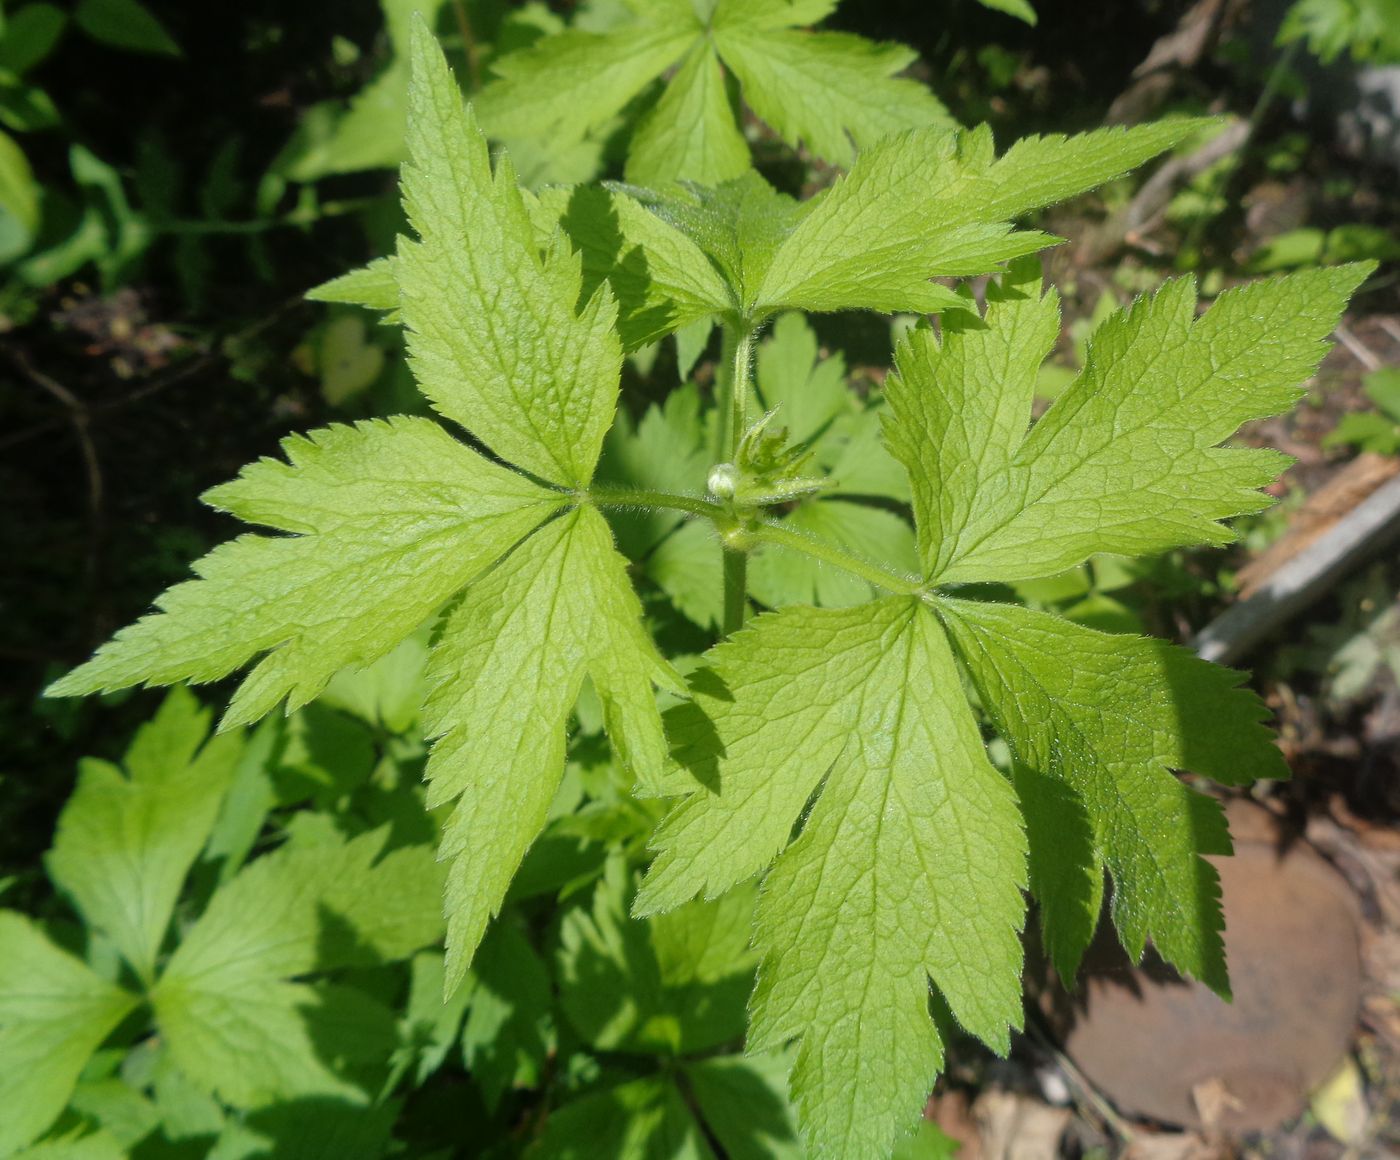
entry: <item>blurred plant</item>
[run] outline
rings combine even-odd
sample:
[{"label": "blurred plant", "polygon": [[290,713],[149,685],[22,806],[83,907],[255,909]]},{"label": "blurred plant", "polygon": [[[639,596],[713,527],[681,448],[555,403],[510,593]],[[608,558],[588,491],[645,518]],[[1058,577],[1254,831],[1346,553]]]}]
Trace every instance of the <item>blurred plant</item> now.
[{"label": "blurred plant", "polygon": [[1390,456],[1400,449],[1400,369],[1389,368],[1371,372],[1364,377],[1364,391],[1375,405],[1376,411],[1345,414],[1337,425],[1323,440],[1323,447],[1354,446],[1361,450]]},{"label": "blurred plant", "polygon": [[1400,61],[1400,0],[1298,0],[1287,12],[1278,37],[1280,44],[1305,43],[1309,50],[1325,63],[1331,63],[1344,54],[1349,54],[1355,61],[1381,64]]}]

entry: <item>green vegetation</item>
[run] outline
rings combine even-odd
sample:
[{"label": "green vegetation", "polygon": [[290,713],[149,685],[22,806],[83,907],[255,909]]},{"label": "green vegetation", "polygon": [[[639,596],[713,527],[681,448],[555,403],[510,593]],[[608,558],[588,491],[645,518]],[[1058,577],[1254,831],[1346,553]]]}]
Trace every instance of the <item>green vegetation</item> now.
[{"label": "green vegetation", "polygon": [[[1111,291],[1078,330],[1077,370],[1054,362],[1063,316],[1040,260],[1064,239],[1025,220],[1199,142],[1212,123],[1198,116],[995,143],[989,125],[965,128],[908,68],[916,52],[842,31],[805,31],[834,13],[834,0],[597,2],[568,25],[547,8],[384,0],[384,62],[349,99],[316,103],[252,184],[229,153],[209,165],[197,215],[178,206],[154,169],[136,177],[70,141],[71,185],[41,186],[27,138],[67,127],[27,77],[76,30],[119,51],[178,56],[179,37],[133,0],[83,0],[71,14],[38,2],[5,13],[0,144],[0,243],[12,321],[37,315],[46,286],[84,270],[116,288],[145,263],[168,262],[191,299],[218,293],[221,257],[267,265],[267,239],[356,220],[378,256],[310,292],[325,307],[295,354],[331,416],[202,496],[246,526],[46,692],[53,698],[176,685],[117,761],[85,758],[43,863],[52,890],[30,878],[0,913],[0,1108],[0,1156],[944,1157],[953,1144],[918,1115],[950,1052],[970,1036],[1004,1055],[1023,1022],[1023,933],[1033,901],[1048,958],[1070,984],[1105,909],[1134,960],[1146,950],[1228,995],[1217,874],[1201,856],[1230,850],[1220,804],[1176,773],[1234,786],[1289,773],[1245,678],[1142,631],[1156,620],[1130,590],[1166,591],[1179,550],[1232,542],[1231,519],[1263,512],[1284,456],[1230,444],[1242,425],[1294,407],[1344,309],[1387,240],[1317,230],[1317,252],[1252,259],[1269,277],[1202,296],[1194,276],[1159,277],[1124,306]],[[816,315],[873,325],[883,347],[879,372],[848,366]],[[1348,419],[1334,439],[1397,446],[1392,378],[1368,385],[1386,420]],[[244,672],[218,722],[187,688]],[[346,183],[401,163],[401,206]],[[228,362],[252,379],[269,360],[233,342]],[[782,181],[776,155],[800,158],[804,181]],[[1034,26],[1024,0],[983,2]]]}]

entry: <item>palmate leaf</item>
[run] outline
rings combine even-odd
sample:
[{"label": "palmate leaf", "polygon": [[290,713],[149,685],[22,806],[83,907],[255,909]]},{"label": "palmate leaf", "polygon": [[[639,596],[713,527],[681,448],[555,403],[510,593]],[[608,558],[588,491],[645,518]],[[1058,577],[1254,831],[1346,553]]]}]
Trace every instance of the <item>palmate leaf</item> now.
[{"label": "palmate leaf", "polygon": [[356,1064],[383,1065],[394,1045],[393,1014],[366,994],[353,988],[300,979],[310,973],[352,966],[374,966],[404,958],[441,937],[441,873],[428,847],[404,847],[380,856],[388,832],[386,828],[347,842],[285,848],[254,861],[216,895],[175,952],[150,995],[156,1023],[179,1068],[198,1085],[237,1107],[255,1107],[296,1096],[326,1096],[358,1104],[368,1103],[368,1093],[352,1074]]},{"label": "palmate leaf", "polygon": [[[1314,271],[1229,292],[1197,320],[1190,282],[1173,283],[1104,324],[1079,382],[1033,427],[1029,415],[1036,370],[1060,330],[1054,296],[1041,294],[1038,265],[1022,262],[989,288],[987,311],[974,323],[946,322],[941,342],[925,328],[902,343],[888,387],[887,444],[908,470],[924,581],[916,592],[842,610],[793,607],[764,615],[715,650],[692,680],[693,698],[667,715],[676,765],[664,787],[681,798],[653,838],[657,856],[638,897],[645,914],[720,893],[766,870],[754,936],[763,958],[753,1004],[752,1047],[800,1040],[791,1085],[809,1148],[819,1155],[884,1158],[923,1102],[942,1053],[926,1004],[930,979],[962,1026],[1000,1051],[1018,1020],[1022,886],[1037,894],[1054,963],[1070,977],[1096,924],[1105,868],[1113,880],[1113,916],[1126,949],[1140,956],[1148,939],[1173,964],[1226,992],[1217,878],[1200,854],[1228,852],[1229,838],[1217,802],[1187,789],[1170,771],[1187,769],[1230,783],[1287,773],[1262,724],[1264,706],[1230,674],[1165,643],[1105,634],[1018,607],[956,599],[939,588],[948,581],[999,581],[1051,574],[1101,551],[1138,552],[1226,538],[1219,520],[1263,505],[1256,491],[1280,465],[1275,454],[1217,448],[1242,421],[1287,408],[1323,352],[1325,338],[1367,266]],[[964,672],[1016,760],[1010,779],[990,766],[959,676]]]},{"label": "palmate leaf", "polygon": [[832,12],[836,1],[735,0],[667,1],[629,5],[635,18],[601,33],[571,29],[492,63],[496,77],[476,98],[483,126],[492,137],[548,139],[557,150],[604,126],[670,68],[679,65],[633,134],[626,172],[628,180],[649,184],[686,179],[713,185],[738,176],[750,167],[749,151],[738,121],[737,96],[792,146],[804,145],[832,164],[849,165],[856,152],[891,132],[932,124],[951,126],[951,117],[923,83],[894,76],[914,60],[914,51],[844,33],[798,31]]},{"label": "palmate leaf", "polygon": [[[932,977],[963,1025],[1003,1051],[1020,1019],[1020,928],[1024,916],[1025,842],[1013,792],[987,758],[946,637],[932,613],[912,598],[890,598],[849,610],[794,608],[766,615],[711,654],[718,681],[696,683],[694,702],[674,712],[680,758],[703,788],[677,807],[655,836],[658,855],[637,902],[644,914],[666,909],[699,892],[710,898],[751,877],[783,851],[766,880],[757,918],[756,940],[763,953],[749,1042],[756,1051],[801,1038],[791,1084],[810,1146],[819,1155],[886,1156],[897,1127],[912,1123],[942,1060],[942,1047],[927,1010],[927,979]],[[821,792],[797,842],[784,851],[790,832],[816,791]]]},{"label": "palmate leaf", "polygon": [[622,359],[610,289],[602,285],[580,305],[584,267],[559,234],[543,253],[529,206],[505,162],[493,174],[485,144],[430,33],[420,20],[414,34],[406,201],[419,241],[403,239],[394,266],[414,376],[433,404],[511,465],[491,461],[427,419],[401,418],[328,428],[284,443],[288,463],[264,459],[206,497],[214,506],[289,535],[243,536],[196,563],[197,579],[167,591],[156,612],[125,631],[49,691],[69,695],[134,684],[214,680],[265,653],[235,695],[223,726],[250,722],[284,701],[293,710],[317,695],[338,671],[378,661],[456,596],[433,647],[426,721],[436,745],[427,770],[434,806],[461,799],[444,830],[443,855],[455,860],[448,877],[448,987],[456,986],[522,855],[539,830],[562,772],[565,721],[585,676],[593,678],[617,752],[641,776],[661,766],[665,746],[652,682],[685,689],[643,630],[640,607],[605,521],[577,495],[589,483],[615,408]]}]

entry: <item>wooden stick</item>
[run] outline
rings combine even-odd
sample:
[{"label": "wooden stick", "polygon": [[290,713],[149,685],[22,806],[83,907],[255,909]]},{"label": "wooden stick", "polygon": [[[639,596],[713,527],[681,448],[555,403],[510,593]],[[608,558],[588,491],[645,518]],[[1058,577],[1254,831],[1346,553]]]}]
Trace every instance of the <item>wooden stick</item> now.
[{"label": "wooden stick", "polygon": [[1327,592],[1339,578],[1395,540],[1400,531],[1400,475],[1384,484],[1309,546],[1308,550],[1286,562],[1247,597],[1236,603],[1198,633],[1190,644],[1202,658],[1228,665],[1243,656],[1270,633]]}]

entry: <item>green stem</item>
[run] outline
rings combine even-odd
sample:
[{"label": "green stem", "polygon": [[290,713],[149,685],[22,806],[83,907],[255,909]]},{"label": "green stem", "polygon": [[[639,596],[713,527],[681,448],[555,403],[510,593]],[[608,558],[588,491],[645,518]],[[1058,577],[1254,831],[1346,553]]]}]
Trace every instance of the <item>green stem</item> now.
[{"label": "green stem", "polygon": [[[718,381],[723,429],[723,452],[728,462],[735,462],[746,425],[746,409],[752,353],[753,329],[743,320],[724,324],[724,341]],[[747,552],[726,544],[723,549],[723,635],[728,637],[742,628],[747,610]]]},{"label": "green stem", "polygon": [[[826,541],[794,531],[775,522],[764,522],[744,531],[743,535],[750,540],[776,544],[799,552],[843,570],[887,591],[909,595],[925,595],[924,590],[916,578],[877,565]],[[730,519],[730,513],[721,505],[696,497],[659,491],[594,486],[587,494],[600,507],[647,508],[676,510],[722,523]],[[730,554],[745,558],[743,551],[726,553],[726,564]]]},{"label": "green stem", "polygon": [[917,579],[865,560],[829,542],[797,532],[776,523],[765,522],[747,533],[750,538],[789,548],[841,569],[887,591],[904,595],[925,595],[924,589]]},{"label": "green stem", "polygon": [[587,492],[594,503],[603,507],[638,508],[656,508],[676,510],[716,520],[726,516],[726,510],[718,504],[696,497],[658,491],[594,486]]}]

